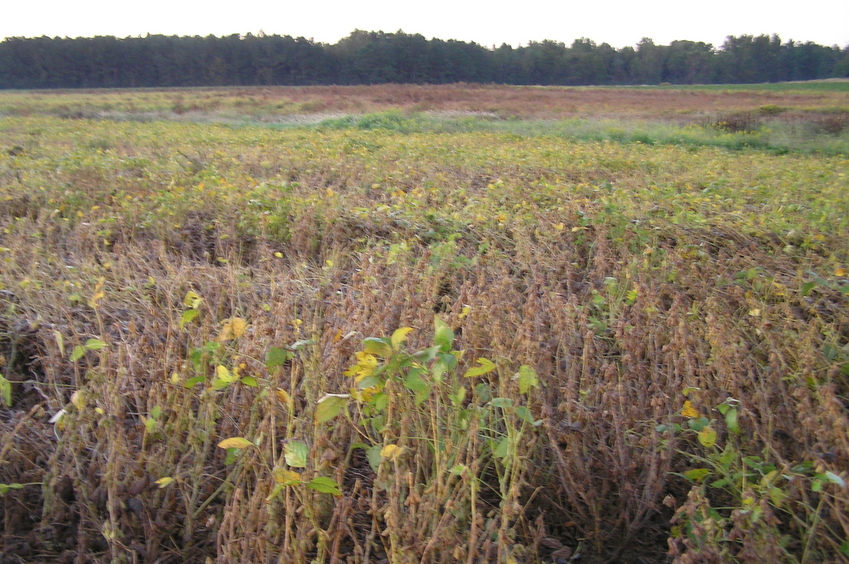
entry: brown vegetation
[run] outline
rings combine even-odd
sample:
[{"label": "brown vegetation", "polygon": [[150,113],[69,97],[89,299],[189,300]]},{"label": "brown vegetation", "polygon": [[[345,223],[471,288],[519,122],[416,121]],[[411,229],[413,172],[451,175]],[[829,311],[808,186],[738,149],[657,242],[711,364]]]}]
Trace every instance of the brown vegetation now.
[{"label": "brown vegetation", "polygon": [[[2,562],[461,562],[562,562],[579,553],[586,562],[834,561],[846,555],[849,451],[849,317],[847,313],[845,158],[593,143],[487,134],[405,136],[386,132],[232,129],[210,126],[10,118],[1,123],[10,148],[0,156],[0,371],[11,383],[12,406],[0,406],[0,484],[21,484],[2,496]],[[316,405],[326,393],[349,393],[355,381],[345,373],[365,337],[387,337],[400,327],[412,327],[406,350],[423,350],[434,344],[434,315],[454,329],[463,397],[452,404],[436,379],[425,404],[417,405],[399,377],[394,388],[399,408],[378,434],[370,431],[366,405],[350,403],[351,416],[316,423]],[[432,104],[435,110],[482,110],[544,115],[572,95],[578,108],[604,96],[623,112],[644,111],[638,100],[672,107],[693,94],[598,90],[518,89],[513,101],[496,87],[279,89],[333,102],[340,92],[367,105]],[[341,496],[284,484],[291,470],[335,480]],[[361,444],[368,440],[402,449],[373,469]],[[479,357],[493,360],[497,370],[472,379],[461,376]],[[214,388],[219,365],[254,379]],[[515,377],[523,364],[539,374],[539,386],[522,391]],[[485,392],[526,408],[538,427],[521,421],[520,410],[485,402]],[[309,446],[303,469],[285,457],[295,440]],[[245,437],[255,445],[230,453],[216,445],[227,437]],[[266,362],[268,350],[288,346],[292,355],[277,366]],[[223,330],[234,317],[247,321],[245,333]],[[767,103],[727,98],[729,109]],[[422,430],[457,441],[429,443]],[[473,407],[479,419],[458,416]]]}]

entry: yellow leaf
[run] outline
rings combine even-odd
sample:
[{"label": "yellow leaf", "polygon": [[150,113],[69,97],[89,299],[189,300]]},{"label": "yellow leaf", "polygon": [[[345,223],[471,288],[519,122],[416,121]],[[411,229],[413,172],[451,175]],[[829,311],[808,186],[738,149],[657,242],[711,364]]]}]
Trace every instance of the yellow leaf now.
[{"label": "yellow leaf", "polygon": [[286,390],[279,388],[275,392],[277,397],[280,401],[284,403],[290,408],[293,406],[293,400]]},{"label": "yellow leaf", "polygon": [[753,317],[757,317],[760,316],[761,312],[762,311],[758,308],[754,308],[748,311],[749,315]]},{"label": "yellow leaf", "polygon": [[225,321],[221,331],[218,336],[218,341],[222,342],[239,338],[246,332],[247,326],[247,322],[243,319],[236,316]]},{"label": "yellow leaf", "polygon": [[699,412],[694,408],[689,400],[685,400],[681,413],[684,417],[691,418],[695,418],[699,417]]},{"label": "yellow leaf", "polygon": [[406,341],[408,334],[413,331],[413,328],[407,327],[403,327],[405,328],[400,328],[394,331],[393,335],[391,337],[391,342],[394,349],[398,350],[403,342]]},{"label": "yellow leaf", "polygon": [[301,483],[301,475],[297,472],[279,467],[275,467],[272,472],[272,474],[276,483],[286,485],[295,485]]},{"label": "yellow leaf", "polygon": [[254,446],[254,444],[248,440],[242,437],[233,437],[220,441],[217,446],[222,449],[235,448],[239,449]]},{"label": "yellow leaf", "polygon": [[380,454],[383,459],[387,459],[391,460],[397,457],[400,453],[402,449],[395,445],[391,444],[383,447]]},{"label": "yellow leaf", "polygon": [[216,368],[216,377],[221,380],[225,382],[233,382],[236,378],[230,372],[227,368],[222,365],[218,365]]},{"label": "yellow leaf", "polygon": [[838,277],[844,277],[848,274],[846,269],[841,267],[834,270],[834,275]]},{"label": "yellow leaf", "polygon": [[82,393],[78,389],[72,393],[71,398],[71,403],[76,407],[78,411],[82,411],[85,405],[85,400]]},{"label": "yellow leaf", "polygon": [[159,487],[161,489],[166,487],[172,483],[173,481],[174,483],[174,478],[165,476],[155,481],[155,482]]},{"label": "yellow leaf", "polygon": [[716,442],[717,434],[715,430],[709,426],[705,426],[698,434],[698,440],[703,446],[708,448],[713,446]]},{"label": "yellow leaf", "polygon": [[193,291],[188,291],[184,298],[183,303],[187,307],[193,309],[197,309],[202,301],[201,297]]}]

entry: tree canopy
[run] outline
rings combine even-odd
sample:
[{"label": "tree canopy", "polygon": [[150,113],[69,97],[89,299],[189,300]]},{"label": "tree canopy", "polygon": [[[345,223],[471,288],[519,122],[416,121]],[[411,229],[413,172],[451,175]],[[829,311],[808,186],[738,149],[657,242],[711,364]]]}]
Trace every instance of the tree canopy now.
[{"label": "tree canopy", "polygon": [[8,38],[0,42],[0,88],[76,88],[342,84],[482,82],[512,84],[561,85],[737,83],[773,82],[849,76],[849,47],[823,46],[814,43],[782,42],[778,36],[729,36],[722,46],[684,40],[661,46],[646,37],[635,47],[614,48],[582,37],[569,46],[555,41],[532,42],[517,48],[506,44],[490,48],[471,42],[425,38],[418,34],[355,31],[335,44],[327,44],[300,37],[259,34],[194,37],[152,35],[122,38],[103,36],[88,38]]}]

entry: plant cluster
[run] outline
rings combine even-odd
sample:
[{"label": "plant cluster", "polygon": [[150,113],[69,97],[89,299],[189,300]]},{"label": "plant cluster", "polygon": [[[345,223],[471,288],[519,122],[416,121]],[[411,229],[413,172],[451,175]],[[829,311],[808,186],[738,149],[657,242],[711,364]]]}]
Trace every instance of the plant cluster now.
[{"label": "plant cluster", "polygon": [[77,120],[35,115],[0,118],[0,497],[3,557],[32,561],[248,561],[539,562],[662,559],[670,555],[680,561],[831,561],[849,558],[846,475],[849,458],[849,336],[847,156],[797,152],[779,155],[755,148],[636,143],[487,131],[430,132],[344,126],[284,129],[168,122]]}]

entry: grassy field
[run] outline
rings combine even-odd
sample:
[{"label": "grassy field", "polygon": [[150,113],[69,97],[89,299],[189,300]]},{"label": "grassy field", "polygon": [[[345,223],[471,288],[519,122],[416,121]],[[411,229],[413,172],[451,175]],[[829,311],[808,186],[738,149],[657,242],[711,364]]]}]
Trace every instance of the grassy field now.
[{"label": "grassy field", "polygon": [[372,87],[0,93],[0,493],[2,562],[585,562],[833,562],[849,560],[849,273],[849,89],[798,86],[705,91],[696,88],[560,89],[457,85]]}]

